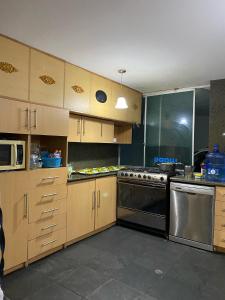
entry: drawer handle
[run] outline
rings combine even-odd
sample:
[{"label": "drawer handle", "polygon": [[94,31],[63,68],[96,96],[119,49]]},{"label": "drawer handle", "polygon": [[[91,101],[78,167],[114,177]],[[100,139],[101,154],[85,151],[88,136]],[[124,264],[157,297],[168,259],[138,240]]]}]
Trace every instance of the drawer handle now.
[{"label": "drawer handle", "polygon": [[58,194],[56,193],[49,193],[51,194],[46,194],[42,195],[42,198],[50,197],[55,196]]},{"label": "drawer handle", "polygon": [[24,195],[24,218],[27,218],[28,214],[28,195],[26,192]]},{"label": "drawer handle", "polygon": [[52,224],[45,227],[42,227],[41,230],[46,230],[54,227],[58,225],[56,224]]},{"label": "drawer handle", "polygon": [[45,177],[41,179],[41,181],[50,180],[54,180],[60,177],[58,176],[48,176],[50,177]]},{"label": "drawer handle", "polygon": [[59,210],[59,208],[51,208],[53,209],[44,210],[42,213],[44,214],[53,212]]},{"label": "drawer handle", "polygon": [[43,243],[41,246],[43,247],[53,243],[57,241],[57,239],[53,240],[52,240],[48,242]]}]

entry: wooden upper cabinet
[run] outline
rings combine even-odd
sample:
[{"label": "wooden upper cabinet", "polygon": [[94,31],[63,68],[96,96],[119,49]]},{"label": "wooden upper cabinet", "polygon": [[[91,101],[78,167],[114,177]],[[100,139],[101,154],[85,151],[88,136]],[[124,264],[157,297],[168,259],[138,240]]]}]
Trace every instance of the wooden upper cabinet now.
[{"label": "wooden upper cabinet", "polygon": [[101,141],[102,123],[97,119],[93,118],[83,117],[82,120],[82,132],[81,141],[84,142],[97,143]]},{"label": "wooden upper cabinet", "polygon": [[31,134],[41,135],[64,136],[68,136],[69,115],[69,111],[63,109],[44,106],[41,105],[31,104],[30,109],[30,120]]},{"label": "wooden upper cabinet", "polygon": [[25,171],[0,173],[0,205],[2,209],[3,213],[3,226],[5,233],[6,244],[5,253],[5,270],[7,270],[23,263],[27,261],[27,246],[28,224],[28,205],[29,197],[27,193],[28,191],[28,172]]},{"label": "wooden upper cabinet", "polygon": [[66,63],[65,66],[65,90],[64,107],[70,110],[71,111],[84,113],[88,113],[90,109],[90,94],[91,76],[90,72],[78,67],[68,63]]},{"label": "wooden upper cabinet", "polygon": [[70,115],[69,118],[69,127],[68,142],[81,142],[81,138],[82,124],[82,120],[81,116],[77,115]]},{"label": "wooden upper cabinet", "polygon": [[98,229],[116,221],[116,177],[106,177],[104,178],[96,179],[96,197],[97,199],[96,208],[95,229]]},{"label": "wooden upper cabinet", "polygon": [[0,95],[24,100],[28,102],[28,86],[29,78],[28,80],[29,68],[29,48],[23,45],[13,41],[7,38],[0,36]]},{"label": "wooden upper cabinet", "polygon": [[108,121],[102,120],[101,123],[102,123],[101,126],[102,126],[101,131],[101,142],[104,143],[113,143],[114,141],[114,123],[110,121]]},{"label": "wooden upper cabinet", "polygon": [[3,133],[9,133],[28,134],[29,132],[29,103],[0,98],[0,132]]},{"label": "wooden upper cabinet", "polygon": [[51,105],[49,106],[63,107],[64,79],[64,62],[51,56],[38,51],[31,48],[31,54],[30,77],[30,101],[37,103]]},{"label": "wooden upper cabinet", "polygon": [[[92,73],[91,81],[91,85],[90,106],[90,114],[101,117],[105,117],[110,118],[112,117],[111,110],[112,112],[112,100],[111,93],[112,95],[111,86],[111,81],[100,76],[93,74]],[[96,92],[99,91],[103,91],[106,95],[107,99],[104,103],[104,99],[102,102],[97,100],[96,97]]]},{"label": "wooden upper cabinet", "polygon": [[[112,82],[112,104],[113,102],[112,109],[113,119],[131,123],[140,123],[141,121],[141,93],[140,93],[125,86],[120,87],[122,86],[120,84]],[[117,98],[120,97],[125,97],[129,108],[120,110],[115,108],[116,102],[117,102]]]}]

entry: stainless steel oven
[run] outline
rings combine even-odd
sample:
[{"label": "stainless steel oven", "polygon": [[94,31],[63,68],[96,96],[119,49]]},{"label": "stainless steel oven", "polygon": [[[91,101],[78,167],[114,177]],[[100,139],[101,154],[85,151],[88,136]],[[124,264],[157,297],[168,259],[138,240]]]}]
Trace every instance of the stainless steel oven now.
[{"label": "stainless steel oven", "polygon": [[117,214],[117,218],[119,221],[123,221],[161,231],[166,233],[167,229],[167,220],[169,209],[169,198],[167,186],[168,186],[166,182],[156,182],[152,181],[138,180],[126,178],[118,178],[118,193]]}]

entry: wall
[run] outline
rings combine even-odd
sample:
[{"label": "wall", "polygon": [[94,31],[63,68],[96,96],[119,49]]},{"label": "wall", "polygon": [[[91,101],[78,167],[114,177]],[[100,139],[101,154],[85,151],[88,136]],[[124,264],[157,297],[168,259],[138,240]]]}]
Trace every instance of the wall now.
[{"label": "wall", "polygon": [[193,150],[197,151],[208,147],[208,143],[209,127],[209,118],[208,116],[204,116],[198,115],[200,116],[196,116],[195,121],[195,139],[194,143],[195,149]]},{"label": "wall", "polygon": [[220,150],[224,151],[225,149],[225,136],[223,136],[223,133],[225,133],[225,79],[220,79],[222,80],[217,80],[211,81],[210,100],[209,126],[209,146],[211,150],[213,146],[215,143],[219,144],[220,148]]},{"label": "wall", "polygon": [[68,163],[72,164],[74,169],[90,168],[114,165],[118,165],[118,145],[108,144],[76,143],[69,143],[68,148]]}]

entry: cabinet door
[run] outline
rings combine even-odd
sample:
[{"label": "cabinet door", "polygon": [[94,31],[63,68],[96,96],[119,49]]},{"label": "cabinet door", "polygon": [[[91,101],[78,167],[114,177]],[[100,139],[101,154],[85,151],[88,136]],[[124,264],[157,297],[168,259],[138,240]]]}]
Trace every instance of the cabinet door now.
[{"label": "cabinet door", "polygon": [[31,55],[30,78],[30,101],[35,103],[46,104],[52,106],[63,107],[63,101],[64,79],[64,62],[51,56],[38,51],[31,48]]},{"label": "cabinet door", "polygon": [[31,134],[42,135],[68,136],[69,112],[68,111],[63,109],[44,106],[31,104]]},{"label": "cabinet door", "polygon": [[93,118],[83,117],[82,120],[82,134],[81,141],[83,142],[87,142],[96,143],[101,142],[102,138],[101,131],[102,133],[102,126],[101,121]]},{"label": "cabinet door", "polygon": [[[93,74],[92,73],[91,86],[91,90],[90,101],[91,99],[90,106],[90,113],[95,116],[111,118],[112,116],[111,111],[112,113],[111,90],[111,81],[100,76]],[[96,98],[96,92],[98,91],[102,91],[106,93],[107,98],[105,102],[98,101]]]},{"label": "cabinet door", "polygon": [[90,109],[89,105],[90,95],[90,79],[91,77],[90,72],[76,66],[66,63],[65,66],[65,92],[64,107],[70,110],[71,111],[77,112],[88,113]]},{"label": "cabinet door", "polygon": [[0,95],[15,98],[24,100],[28,102],[28,86],[29,78],[28,80],[29,68],[29,48],[25,46],[4,37],[0,36]]},{"label": "cabinet door", "polygon": [[97,199],[96,212],[95,229],[97,229],[112,223],[116,221],[116,177],[105,177],[96,180],[96,191]]},{"label": "cabinet door", "polygon": [[113,143],[114,139],[114,123],[110,121],[102,121],[102,129],[101,133],[102,137],[102,143]]},{"label": "cabinet door", "polygon": [[80,237],[94,230],[95,210],[95,179],[90,181],[82,181],[75,183],[69,184],[68,187],[67,213],[67,242],[72,240]]},{"label": "cabinet door", "polygon": [[80,142],[81,140],[81,125],[82,127],[81,120],[81,116],[75,115],[70,115],[69,120],[69,128],[68,141],[71,142]]},{"label": "cabinet door", "polygon": [[[141,93],[140,93],[129,88],[125,86],[122,86],[116,83],[112,83],[112,104],[113,102],[112,109],[113,119],[131,123],[140,123],[141,121]],[[116,109],[115,107],[117,100],[118,96],[119,97],[125,97],[129,108],[125,109]]]},{"label": "cabinet door", "polygon": [[27,185],[28,179],[28,172],[18,171],[20,172],[16,172],[0,173],[0,201],[3,212],[3,226],[5,234],[6,241],[5,256],[5,270],[9,269],[27,261],[27,246],[28,224],[27,213],[28,215],[27,206],[27,200],[26,195],[28,187]]},{"label": "cabinet door", "polygon": [[28,134],[29,132],[29,105],[28,103],[11,100],[0,98],[0,132],[5,133],[15,133]]}]

